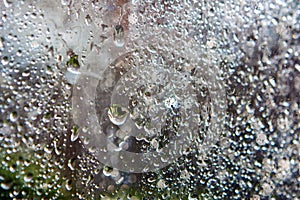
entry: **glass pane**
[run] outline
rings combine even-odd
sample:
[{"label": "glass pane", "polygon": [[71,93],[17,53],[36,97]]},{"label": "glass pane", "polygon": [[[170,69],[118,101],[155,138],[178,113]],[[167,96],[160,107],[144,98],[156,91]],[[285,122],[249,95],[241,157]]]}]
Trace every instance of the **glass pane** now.
[{"label": "glass pane", "polygon": [[0,199],[215,199],[298,199],[300,192],[300,150],[299,135],[300,125],[299,96],[300,92],[299,27],[300,5],[298,1],[286,0],[127,0],[27,0],[2,0],[0,4],[1,11],[0,32]]}]

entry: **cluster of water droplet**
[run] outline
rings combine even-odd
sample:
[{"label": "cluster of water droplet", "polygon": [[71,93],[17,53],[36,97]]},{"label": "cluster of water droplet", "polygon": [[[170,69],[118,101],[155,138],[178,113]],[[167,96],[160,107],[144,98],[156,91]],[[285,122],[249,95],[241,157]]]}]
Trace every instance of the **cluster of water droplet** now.
[{"label": "cluster of water droplet", "polygon": [[[184,198],[197,199],[297,199],[300,193],[299,94],[300,90],[299,33],[299,2],[290,0],[240,1],[195,1],[191,0],[155,1],[151,0],[139,1],[114,0],[100,1],[11,1],[3,0],[0,4],[1,11],[0,32],[0,198],[33,198],[46,197],[56,199],[61,197],[85,199],[106,199],[112,194],[123,199],[155,198],[160,199]],[[196,121],[180,119],[180,123],[192,128],[199,122],[199,134],[192,145],[182,151],[182,156],[171,164],[153,172],[141,173],[128,173],[99,162],[97,146],[90,146],[92,138],[89,124],[100,122],[102,130],[117,146],[111,147],[121,151],[144,151],[164,146],[164,137],[152,138],[149,144],[139,140],[129,140],[125,125],[130,117],[136,126],[146,131],[134,135],[137,139],[161,135],[155,117],[161,107],[170,112],[164,120],[176,126],[176,108],[181,107],[187,108],[189,94],[193,95],[196,90],[200,94],[190,101],[198,106],[188,113],[200,112]],[[86,76],[97,87],[95,99],[86,100],[84,95],[75,96],[82,104],[73,104],[73,91],[85,91],[87,85],[79,85],[82,76]],[[172,70],[178,74],[188,72],[190,77],[198,70],[203,76],[199,85],[189,77],[181,78],[176,75],[171,77],[172,87],[164,83],[167,77],[149,81],[156,71],[168,76]],[[97,110],[97,115],[91,120],[89,111],[81,113],[87,126],[74,125],[74,108],[72,104],[82,111],[87,104]],[[127,67],[116,65],[128,51],[140,65],[133,65],[132,60],[124,62]],[[195,91],[185,90],[187,81],[192,87],[194,82]],[[127,105],[123,105],[122,93],[129,97]],[[215,110],[226,109],[223,117]],[[159,95],[168,96],[158,103]],[[218,136],[218,140],[204,138]],[[226,94],[216,92],[224,89]],[[213,131],[210,137],[207,130]],[[209,129],[210,125],[217,128]]]},{"label": "cluster of water droplet", "polygon": [[40,8],[33,3],[2,1],[1,6],[1,44],[0,55],[1,59],[0,80],[1,93],[0,98],[1,106],[0,125],[1,143],[0,149],[1,165],[1,187],[0,198],[33,198],[46,197],[55,199],[64,196],[72,198],[65,183],[67,175],[61,170],[64,162],[59,156],[65,156],[64,143],[70,128],[69,121],[71,86],[65,78],[66,66],[65,61],[67,57],[65,51],[59,51],[63,44],[57,45],[54,33],[45,18],[45,11]]}]

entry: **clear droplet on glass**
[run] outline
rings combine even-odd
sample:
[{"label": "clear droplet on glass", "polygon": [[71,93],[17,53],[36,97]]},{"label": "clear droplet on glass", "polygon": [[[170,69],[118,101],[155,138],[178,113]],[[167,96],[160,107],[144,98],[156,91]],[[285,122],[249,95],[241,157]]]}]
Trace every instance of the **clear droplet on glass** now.
[{"label": "clear droplet on glass", "polygon": [[123,46],[125,42],[124,35],[124,28],[120,25],[116,25],[118,26],[115,26],[113,37],[114,39],[114,43],[117,47],[121,47]]},{"label": "clear droplet on glass", "polygon": [[24,178],[25,183],[26,182],[30,182],[33,178],[33,174],[31,173],[27,173],[25,177]]},{"label": "clear droplet on glass", "polygon": [[1,183],[1,188],[5,190],[8,190],[12,187],[13,183],[12,181],[6,181],[8,182]]},{"label": "clear droplet on glass", "polygon": [[118,125],[118,126],[124,124],[127,118],[128,114],[128,110],[124,107],[118,104],[115,104],[111,105],[108,111],[108,116],[110,120],[113,124]]}]

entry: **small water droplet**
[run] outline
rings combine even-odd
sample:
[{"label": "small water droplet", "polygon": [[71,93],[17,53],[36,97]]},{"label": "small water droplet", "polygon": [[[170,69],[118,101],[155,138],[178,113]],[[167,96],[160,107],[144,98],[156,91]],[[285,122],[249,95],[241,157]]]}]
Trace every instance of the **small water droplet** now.
[{"label": "small water droplet", "polygon": [[93,146],[88,149],[90,153],[95,153],[97,150],[98,149],[94,146]]},{"label": "small water droplet", "polygon": [[18,50],[16,54],[17,56],[21,57],[22,55],[22,50]]},{"label": "small water droplet", "polygon": [[3,2],[6,8],[7,7],[8,8],[12,6],[12,2],[8,0],[3,0]]},{"label": "small water droplet", "polygon": [[114,39],[114,43],[117,47],[121,47],[124,46],[125,41],[124,36],[124,29],[121,25],[117,25],[114,30],[114,35],[113,33]]},{"label": "small water droplet", "polygon": [[71,180],[67,180],[65,184],[65,186],[68,191],[72,190],[72,181]]},{"label": "small water droplet", "polygon": [[68,0],[61,0],[61,4],[64,5],[69,5],[70,1]]},{"label": "small water droplet", "polygon": [[29,70],[25,70],[22,74],[23,77],[26,77],[30,76],[30,70],[28,69]]},{"label": "small water droplet", "polygon": [[54,140],[53,145],[54,143],[54,152],[58,155],[60,155],[62,152],[61,147],[59,145],[57,140]]},{"label": "small water droplet", "polygon": [[3,183],[1,183],[1,188],[5,190],[8,190],[12,187],[13,183],[10,179],[9,181],[7,181]]},{"label": "small water droplet", "polygon": [[2,57],[1,62],[4,66],[8,64],[9,62],[9,60],[7,56],[3,56],[5,57]]},{"label": "small water droplet", "polygon": [[74,126],[74,127],[71,132],[71,141],[73,142],[77,140],[79,136],[79,132],[77,128],[77,127]]},{"label": "small water droplet", "polygon": [[0,40],[0,48],[4,48],[4,38],[1,37]]},{"label": "small water droplet", "polygon": [[50,146],[45,146],[44,148],[44,152],[48,154],[51,154],[53,150]]},{"label": "small water droplet", "polygon": [[14,111],[10,113],[10,121],[12,122],[16,122],[18,118],[18,113],[15,111]]},{"label": "small water droplet", "polygon": [[67,164],[71,171],[72,169],[72,171],[75,170],[75,165],[76,161],[75,163],[76,159],[74,158],[68,160],[68,164]]},{"label": "small water droplet", "polygon": [[109,167],[105,166],[103,169],[103,174],[106,176],[111,176],[111,174],[113,170],[111,167]]},{"label": "small water droplet", "polygon": [[261,133],[257,135],[256,141],[258,145],[265,145],[267,142],[267,136],[265,134]]},{"label": "small water droplet", "polygon": [[14,173],[16,170],[16,165],[13,165],[9,167],[9,171],[12,173]]},{"label": "small water droplet", "polygon": [[160,188],[165,188],[166,186],[165,181],[162,179],[157,182],[157,187]]},{"label": "small water droplet", "polygon": [[85,19],[85,23],[88,25],[90,25],[92,23],[92,19],[91,19],[90,15],[86,15]]},{"label": "small water droplet", "polygon": [[26,182],[30,182],[33,178],[33,174],[31,173],[30,173],[26,174],[26,176],[24,178],[25,183]]},{"label": "small water droplet", "polygon": [[128,142],[124,141],[120,143],[119,146],[120,150],[127,150],[129,146]]}]

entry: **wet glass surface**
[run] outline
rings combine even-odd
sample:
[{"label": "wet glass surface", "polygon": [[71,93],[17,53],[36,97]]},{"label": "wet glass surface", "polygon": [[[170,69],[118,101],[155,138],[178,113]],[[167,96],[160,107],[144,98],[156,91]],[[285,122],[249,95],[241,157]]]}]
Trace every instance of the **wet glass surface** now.
[{"label": "wet glass surface", "polygon": [[300,2],[291,0],[241,0],[235,1],[197,0],[93,0],[89,1],[55,0],[48,1],[40,0],[19,1],[3,0],[0,4],[1,11],[0,30],[0,199],[226,199],[249,199],[253,200],[282,199],[300,199],[300,143],[299,139],[300,121],[300,63],[299,56]]}]

